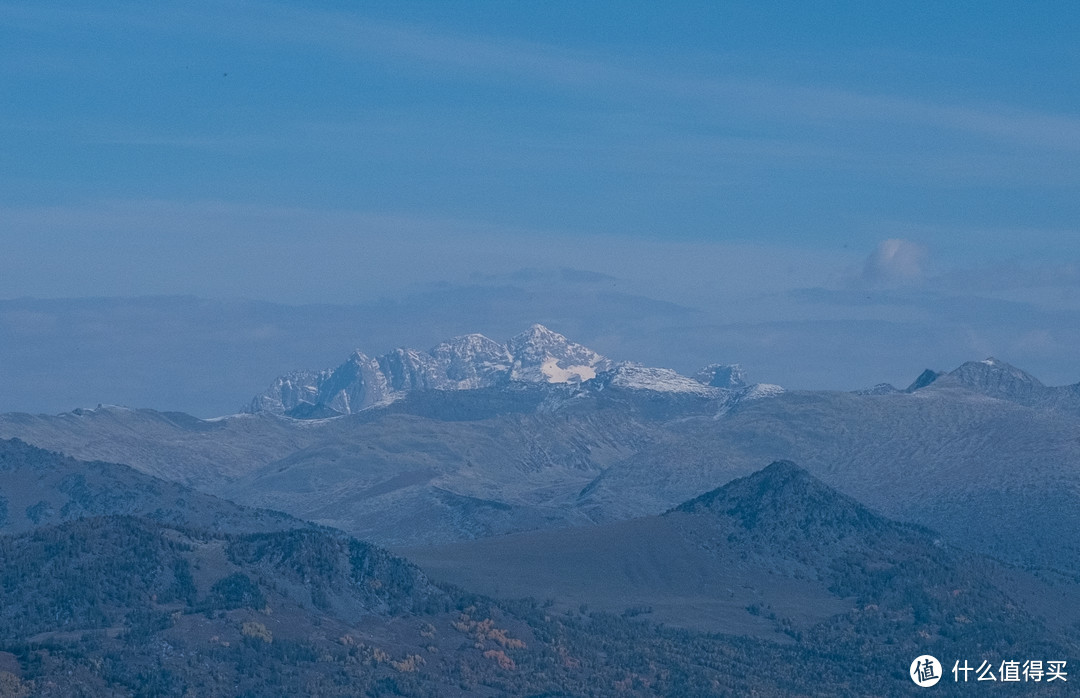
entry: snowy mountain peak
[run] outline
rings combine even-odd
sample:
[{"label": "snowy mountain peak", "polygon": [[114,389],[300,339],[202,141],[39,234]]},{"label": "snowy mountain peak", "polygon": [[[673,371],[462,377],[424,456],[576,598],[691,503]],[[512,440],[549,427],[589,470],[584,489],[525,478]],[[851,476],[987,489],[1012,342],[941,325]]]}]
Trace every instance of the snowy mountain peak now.
[{"label": "snowy mountain peak", "polygon": [[568,342],[567,338],[560,334],[551,330],[542,324],[534,323],[528,329],[512,338],[509,343],[512,344],[523,340],[534,341],[545,341]]},{"label": "snowy mountain peak", "polygon": [[348,357],[347,361],[358,365],[365,364],[371,360],[371,358],[359,349],[355,349]]},{"label": "snowy mountain peak", "polygon": [[444,366],[430,353],[404,348],[397,348],[378,358],[379,368],[387,378],[391,391],[407,392],[413,390],[444,389],[448,381]]},{"label": "snowy mountain peak", "polygon": [[566,337],[539,324],[534,324],[526,331],[510,339],[506,347],[513,357],[512,380],[535,382],[560,383],[585,381],[594,378],[598,370],[606,370],[610,365],[610,361],[587,347],[570,341]]},{"label": "snowy mountain peak", "polygon": [[506,347],[481,334],[469,334],[453,338],[434,347],[429,353],[441,367],[448,383],[438,387],[442,389],[472,389],[492,386],[504,381],[510,370],[512,358]]},{"label": "snowy mountain peak", "polygon": [[455,337],[451,339],[440,343],[431,349],[428,353],[437,359],[450,362],[459,361],[479,361],[509,364],[512,358],[505,346],[481,334],[468,334]]},{"label": "snowy mountain peak", "polygon": [[533,324],[529,329],[511,338],[507,343],[507,349],[518,358],[553,352],[561,353],[571,346],[585,348],[569,341],[566,337],[539,324]]},{"label": "snowy mountain peak", "polygon": [[373,359],[358,349],[334,370],[295,372],[280,377],[250,403],[249,412],[270,412],[298,418],[318,418],[344,415],[390,403],[414,391],[496,388],[517,383],[552,384],[590,384],[601,390],[606,385],[637,391],[690,394],[709,399],[751,399],[770,397],[783,391],[778,386],[746,385],[744,373],[737,365],[709,367],[708,381],[686,377],[668,369],[649,368],[635,364],[616,364],[586,346],[576,343],[538,323],[502,344],[481,334],[466,334],[444,341],[427,352],[401,347]]},{"label": "snowy mountain peak", "polygon": [[947,374],[927,370],[905,392],[948,390],[962,389],[988,397],[1012,402],[1022,405],[1039,408],[1061,409],[1072,412],[1080,412],[1080,384],[1053,387],[1044,385],[1041,381],[1029,373],[996,358],[990,357],[982,360],[966,362]]},{"label": "snowy mountain peak", "polygon": [[303,403],[314,404],[317,400],[320,384],[330,376],[331,371],[327,370],[320,371],[303,370],[291,372],[277,378],[265,392],[255,397],[249,406],[248,411],[254,413],[261,412],[284,413],[296,405]]},{"label": "snowy mountain peak", "polygon": [[955,378],[966,384],[981,386],[989,382],[996,385],[1004,382],[1042,386],[1041,382],[1030,374],[1005,362],[990,357],[981,361],[971,361],[963,364],[948,375]]}]

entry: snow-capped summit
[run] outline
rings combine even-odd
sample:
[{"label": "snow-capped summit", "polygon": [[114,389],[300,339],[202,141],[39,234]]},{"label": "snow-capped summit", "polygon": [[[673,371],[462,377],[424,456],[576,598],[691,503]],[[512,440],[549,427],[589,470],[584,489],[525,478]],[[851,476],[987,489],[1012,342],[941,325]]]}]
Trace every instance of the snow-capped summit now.
[{"label": "snow-capped summit", "polygon": [[510,339],[506,347],[513,357],[512,380],[554,383],[578,382],[593,379],[597,372],[609,368],[611,361],[585,346],[570,341],[566,337],[539,324],[534,324],[526,331]]},{"label": "snow-capped summit", "polygon": [[937,372],[927,369],[905,392],[918,394],[922,396],[932,396],[942,391],[963,390],[987,397],[1040,409],[1056,409],[1080,415],[1080,383],[1062,386],[1048,386],[1029,373],[996,358],[990,357],[979,361],[968,361],[949,372]]},{"label": "snow-capped summit", "polygon": [[481,334],[468,334],[451,339],[436,346],[429,352],[439,363],[449,384],[441,387],[445,389],[473,389],[492,386],[504,381],[509,374],[512,358],[506,347]]},{"label": "snow-capped summit", "polygon": [[389,401],[391,392],[386,376],[380,369],[378,362],[357,349],[344,363],[334,370],[320,385],[315,404],[341,414],[349,414]]},{"label": "snow-capped summit", "polygon": [[284,413],[301,404],[316,404],[318,397],[320,384],[327,380],[331,374],[331,370],[314,371],[310,370],[300,370],[291,372],[277,378],[266,391],[253,399],[248,409],[251,413],[263,412]]},{"label": "snow-capped summit", "polygon": [[710,366],[693,379],[669,370],[624,363],[616,364],[594,351],[536,323],[503,345],[481,334],[467,334],[442,342],[426,352],[401,347],[374,359],[358,350],[336,369],[319,371],[297,371],[281,377],[250,403],[249,412],[270,412],[298,418],[317,418],[344,415],[387,404],[415,391],[492,389],[517,383],[594,385],[598,390],[608,386],[634,391],[689,394],[705,398],[762,397],[777,394],[776,386],[748,386],[739,366]]},{"label": "snow-capped summit", "polygon": [[397,348],[378,358],[380,370],[386,375],[391,390],[404,392],[418,390],[444,389],[449,386],[444,365],[430,353],[404,348]]},{"label": "snow-capped summit", "polygon": [[962,382],[980,385],[991,383],[995,385],[1009,384],[1028,385],[1043,387],[1043,383],[1030,374],[1005,362],[991,357],[978,361],[970,361],[963,364],[949,374]]},{"label": "snow-capped summit", "polygon": [[906,391],[914,392],[933,384],[946,387],[960,385],[991,396],[1009,399],[1023,397],[1042,392],[1047,388],[1034,376],[1003,361],[990,357],[980,361],[968,361],[947,374],[926,369]]}]

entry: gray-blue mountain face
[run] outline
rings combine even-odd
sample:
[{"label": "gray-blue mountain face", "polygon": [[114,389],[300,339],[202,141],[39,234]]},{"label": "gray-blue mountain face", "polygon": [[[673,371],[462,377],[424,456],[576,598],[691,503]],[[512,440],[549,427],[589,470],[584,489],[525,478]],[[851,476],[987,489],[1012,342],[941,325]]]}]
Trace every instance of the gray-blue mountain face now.
[{"label": "gray-blue mountain face", "polygon": [[785,392],[775,385],[749,384],[738,366],[713,365],[690,378],[665,369],[615,362],[536,325],[504,344],[474,334],[446,341],[426,352],[403,349],[370,360],[357,352],[336,369],[285,376],[253,401],[250,413],[209,420],[143,410],[104,408],[51,417],[11,414],[0,417],[0,433],[85,458],[128,463],[144,472],[189,484],[245,504],[276,509],[394,547],[434,544],[519,531],[584,525],[655,514],[776,459],[796,460],[830,485],[889,516],[935,528],[954,544],[1020,562],[1079,570],[1080,491],[1078,386],[1049,387],[999,360],[972,361],[947,374],[928,371],[904,391],[885,386],[855,393]]},{"label": "gray-blue mountain face", "polygon": [[907,388],[907,392],[913,392],[936,384],[939,389],[949,386],[958,386],[976,391],[987,396],[1034,408],[1059,410],[1080,415],[1080,383],[1066,386],[1051,387],[1043,385],[1037,378],[1022,370],[991,357],[984,360],[967,362],[951,372],[941,373],[930,370],[925,371]]},{"label": "gray-blue mountain face", "polygon": [[[191,492],[181,522],[142,509],[115,514],[148,493],[147,504],[168,503],[179,487],[108,464],[84,464],[13,441],[0,443],[0,459],[8,475],[32,468],[46,479],[39,491],[51,500],[65,495],[82,510],[0,537],[0,685],[7,695],[277,695],[623,695],[701,695],[716,693],[767,695],[904,695],[906,677],[894,669],[919,653],[1013,655],[1034,649],[1053,657],[1068,657],[1080,647],[1073,633],[1080,585],[1065,577],[1022,571],[942,544],[932,531],[886,520],[831,489],[791,463],[779,463],[686,502],[664,514],[572,531],[550,531],[482,540],[426,551],[423,564],[442,580],[485,572],[470,585],[497,595],[493,582],[548,594],[546,603],[497,601],[437,583],[412,564],[343,534],[227,504]],[[111,478],[111,500],[81,496],[71,475],[85,469]],[[660,628],[655,621],[721,632],[706,634]]]},{"label": "gray-blue mountain face", "polygon": [[[400,348],[373,359],[357,349],[344,363],[332,369],[298,371],[279,377],[267,390],[254,398],[247,410],[252,413],[266,412],[304,419],[352,414],[391,403],[417,391],[459,391],[533,384],[573,386],[595,381],[594,385],[613,384],[626,388],[719,397],[747,387],[743,371],[737,366],[710,365],[690,379],[669,370],[650,369],[623,362],[619,364],[536,323],[526,331],[501,344],[480,334],[463,335],[441,343],[428,351]],[[759,391],[779,392],[775,386],[762,386]]]},{"label": "gray-blue mountain face", "polygon": [[[737,365],[713,364],[688,377],[667,369],[615,362],[538,325],[502,344],[477,334],[454,338],[427,350],[399,349],[371,359],[358,350],[334,369],[295,372],[278,378],[244,413],[206,420],[182,414],[106,406],[57,415],[0,414],[0,437],[19,437],[0,448],[0,514],[10,556],[67,555],[93,588],[124,603],[90,601],[61,627],[44,616],[11,615],[35,637],[68,638],[75,622],[82,642],[61,664],[38,664],[42,676],[78,675],[99,688],[120,677],[75,657],[122,651],[105,629],[119,624],[187,651],[205,652],[194,616],[208,612],[216,635],[251,649],[227,660],[254,663],[271,638],[321,657],[341,655],[319,626],[401,650],[383,663],[370,647],[359,659],[385,692],[429,692],[444,683],[515,694],[489,672],[519,672],[520,686],[606,694],[627,677],[605,674],[612,660],[662,668],[642,677],[642,694],[756,690],[765,695],[844,693],[839,675],[814,691],[765,671],[753,686],[677,656],[736,656],[754,641],[754,651],[809,670],[825,647],[846,647],[855,665],[896,662],[927,650],[1000,654],[1038,645],[1068,656],[1076,642],[1077,618],[1054,607],[1077,608],[1080,567],[1080,386],[1051,387],[996,359],[966,363],[952,372],[925,371],[904,391],[885,384],[854,393],[793,391],[751,382]],[[373,579],[353,562],[359,544],[317,532],[305,521],[329,526],[413,556],[434,578],[503,598],[545,597],[556,612],[490,606],[481,622],[475,601],[434,589],[416,569],[381,560]],[[460,655],[442,640],[436,645],[452,662],[434,660],[411,679],[428,637],[474,632],[497,617],[510,634],[475,639],[477,651]],[[116,589],[108,573],[125,565],[116,542],[127,541],[168,573]],[[377,623],[359,620],[375,592],[428,605],[429,610],[379,610]],[[650,621],[728,635],[708,641],[695,634],[635,640]],[[622,639],[594,658],[599,622],[583,605],[611,614],[603,632]],[[298,671],[327,696],[328,666],[314,660]],[[887,670],[866,675],[874,694],[902,693]],[[13,581],[14,598],[46,583],[25,569]],[[0,667],[32,665],[0,646]],[[55,540],[88,540],[91,559]],[[546,657],[561,665],[557,679],[539,667]],[[29,647],[27,634],[6,638],[12,647]],[[191,682],[214,695],[224,684]],[[531,651],[497,639],[520,636]],[[566,656],[567,642],[592,649]],[[160,659],[140,655],[143,665],[162,667]],[[669,683],[673,666],[688,683]],[[92,464],[34,449],[54,449]],[[214,570],[188,578],[187,567]],[[357,581],[384,586],[350,590]],[[284,619],[271,622],[261,603]]]}]

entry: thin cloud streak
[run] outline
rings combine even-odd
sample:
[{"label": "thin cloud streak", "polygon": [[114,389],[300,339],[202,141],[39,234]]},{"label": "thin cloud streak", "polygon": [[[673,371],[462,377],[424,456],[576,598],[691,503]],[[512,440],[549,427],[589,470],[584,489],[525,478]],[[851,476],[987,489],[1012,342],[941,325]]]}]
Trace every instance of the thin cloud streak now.
[{"label": "thin cloud streak", "polygon": [[338,15],[307,11],[294,15],[296,27],[309,29],[307,37],[312,44],[322,43],[335,32],[349,32],[357,41],[343,44],[350,53],[367,52],[376,47],[385,55],[465,68],[490,76],[508,74],[558,85],[609,91],[616,86],[638,93],[680,97],[691,101],[706,101],[722,109],[742,109],[781,120],[795,115],[835,122],[868,121],[880,123],[904,123],[966,132],[988,138],[1017,142],[1047,148],[1080,149],[1080,116],[1036,112],[1009,105],[960,105],[938,104],[898,96],[866,94],[824,86],[805,87],[734,77],[689,77],[664,71],[624,67],[618,57],[602,57],[557,46],[524,41],[472,37],[386,22],[359,21],[350,15]]},{"label": "thin cloud streak", "polygon": [[[446,218],[251,205],[212,201],[189,203],[160,200],[133,200],[65,206],[0,208],[14,251],[0,262],[0,298],[21,296],[60,297],[78,295],[81,289],[96,288],[92,295],[194,294],[221,297],[261,297],[284,302],[352,302],[359,298],[390,294],[405,286],[430,280],[467,281],[474,272],[505,273],[528,266],[573,266],[628,280],[645,292],[679,303],[702,304],[727,296],[761,296],[790,287],[821,284],[833,268],[854,262],[852,255],[840,251],[765,243],[673,240],[598,234],[585,236],[550,230],[507,227]],[[48,250],[64,249],[64,255],[43,255],[41,240],[49,240]],[[61,273],[76,258],[85,260],[76,272]],[[21,245],[19,241],[39,240],[39,245]],[[730,312],[744,314],[743,308],[733,306]]]},{"label": "thin cloud streak", "polygon": [[197,10],[190,7],[174,12],[170,25],[149,19],[147,12],[126,10],[36,10],[6,8],[0,12],[0,21],[46,25],[60,18],[75,26],[125,26],[130,29],[180,34],[196,28],[200,33],[260,45],[273,41],[326,49],[345,56],[369,56],[377,59],[424,64],[427,75],[433,65],[451,73],[466,71],[475,79],[516,82],[524,79],[593,95],[627,91],[635,98],[680,99],[709,105],[715,112],[737,112],[784,123],[808,119],[831,125],[856,123],[899,124],[964,133],[992,141],[1015,143],[1046,149],[1080,150],[1080,116],[1037,111],[1006,104],[942,104],[896,95],[865,93],[823,85],[804,86],[730,75],[698,76],[628,65],[631,59],[527,40],[461,34],[433,28],[357,17],[356,14],[264,3],[241,23],[217,5]]}]

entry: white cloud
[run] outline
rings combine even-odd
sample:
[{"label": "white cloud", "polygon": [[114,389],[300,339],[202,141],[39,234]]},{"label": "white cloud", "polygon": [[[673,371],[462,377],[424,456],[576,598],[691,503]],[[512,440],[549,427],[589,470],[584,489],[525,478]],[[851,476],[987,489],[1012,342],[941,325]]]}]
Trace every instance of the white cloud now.
[{"label": "white cloud", "polygon": [[916,283],[924,278],[928,252],[922,245],[905,239],[891,238],[880,242],[875,250],[867,259],[863,268],[862,281],[873,286],[889,286]]}]

